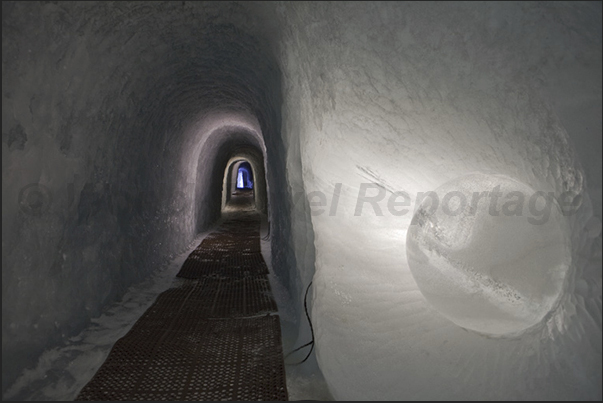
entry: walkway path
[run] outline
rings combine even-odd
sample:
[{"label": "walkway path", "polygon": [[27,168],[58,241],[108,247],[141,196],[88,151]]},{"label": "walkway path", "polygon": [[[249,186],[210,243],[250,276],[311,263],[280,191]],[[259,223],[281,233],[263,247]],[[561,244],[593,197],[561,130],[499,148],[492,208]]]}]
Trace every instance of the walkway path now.
[{"label": "walkway path", "polygon": [[279,318],[267,275],[268,269],[261,254],[259,238],[259,215],[244,212],[223,225],[204,239],[197,249],[191,253],[177,276],[183,279],[181,286],[169,289],[158,296],[156,301],[135,324],[128,334],[116,342],[104,364],[79,394],[77,400],[287,400],[287,395]]}]

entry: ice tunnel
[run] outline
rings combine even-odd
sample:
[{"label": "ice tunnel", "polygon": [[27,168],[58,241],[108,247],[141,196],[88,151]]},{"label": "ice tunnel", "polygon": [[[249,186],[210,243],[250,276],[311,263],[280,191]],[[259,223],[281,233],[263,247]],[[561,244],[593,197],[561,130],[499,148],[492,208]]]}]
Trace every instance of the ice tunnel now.
[{"label": "ice tunnel", "polygon": [[313,338],[304,310],[304,295],[313,328],[314,347],[307,362],[286,366],[289,400],[602,400],[602,234],[601,2],[26,2],[2,2],[3,61],[2,86],[2,378],[4,400],[71,400],[94,374],[114,344],[172,281],[176,263],[231,211],[238,209],[235,196],[244,189],[253,196],[252,208],[261,215],[262,248],[281,320],[284,351],[289,351]]}]

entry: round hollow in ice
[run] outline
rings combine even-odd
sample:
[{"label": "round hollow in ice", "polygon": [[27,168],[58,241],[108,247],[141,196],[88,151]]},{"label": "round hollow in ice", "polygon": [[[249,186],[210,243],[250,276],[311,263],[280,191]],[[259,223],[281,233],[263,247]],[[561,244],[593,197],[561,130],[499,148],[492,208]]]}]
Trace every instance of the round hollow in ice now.
[{"label": "round hollow in ice", "polygon": [[407,236],[407,255],[412,274],[426,300],[444,316],[461,327],[491,335],[510,335],[527,329],[541,322],[546,315],[554,309],[563,289],[570,262],[570,247],[565,228],[565,220],[552,194],[536,191],[527,185],[505,176],[478,173],[464,176],[448,182],[426,195],[415,214]]}]

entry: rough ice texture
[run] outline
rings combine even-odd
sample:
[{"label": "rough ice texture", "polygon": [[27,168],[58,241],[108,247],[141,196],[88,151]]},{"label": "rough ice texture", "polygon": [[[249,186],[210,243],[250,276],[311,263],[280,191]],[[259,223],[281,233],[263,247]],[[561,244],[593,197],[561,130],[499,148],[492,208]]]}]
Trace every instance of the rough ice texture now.
[{"label": "rough ice texture", "polygon": [[[42,351],[77,333],[112,302],[121,297],[131,284],[141,281],[220,216],[222,181],[227,162],[241,145],[253,149],[265,165],[268,196],[262,197],[272,225],[276,273],[289,290],[289,273],[294,273],[294,260],[290,241],[285,166],[280,135],[280,74],[267,41],[262,40],[268,27],[250,18],[245,5],[231,4],[135,3],[4,3],[3,8],[3,197],[2,292],[3,391],[24,367],[33,365]],[[40,199],[42,191],[51,196]],[[44,214],[30,214],[41,209]]]},{"label": "rough ice texture", "polygon": [[192,242],[186,251],[167,264],[158,268],[144,281],[130,288],[121,299],[108,307],[99,317],[92,319],[90,324],[80,333],[64,340],[61,344],[53,346],[42,353],[36,365],[23,371],[17,379],[6,392],[3,397],[10,400],[59,401],[70,401],[75,399],[80,391],[91,379],[106,359],[116,341],[127,333],[136,321],[150,306],[159,294],[169,288],[177,287],[181,282],[175,276],[188,256],[198,245],[207,233],[205,233]]},{"label": "rough ice texture", "polygon": [[[92,319],[91,323],[79,334],[66,340],[60,345],[52,347],[43,352],[35,366],[24,371],[2,397],[9,400],[62,401],[73,400],[103,364],[115,342],[129,331],[134,323],[154,301],[159,294],[169,288],[176,288],[183,284],[182,279],[174,277],[187,257],[212,230],[219,227],[218,222],[208,232],[201,234],[190,244],[188,249],[169,263],[159,268],[143,282],[131,287],[121,300],[111,305],[100,317]],[[301,366],[286,366],[288,395],[290,400],[332,400],[326,384],[317,367],[314,359]],[[279,307],[279,317],[288,323],[292,322],[289,295],[272,271],[270,276],[272,290]],[[287,351],[292,350],[297,335],[294,329],[284,326],[283,343]],[[272,269],[270,240],[261,240],[262,253],[269,268]],[[291,362],[299,362],[301,358],[293,356]],[[266,235],[266,227],[261,235]]]},{"label": "rough ice texture", "polygon": [[[310,304],[316,337],[316,359],[335,399],[601,399],[601,168],[601,3],[252,3],[9,3],[3,2],[3,390],[46,349],[75,334],[134,284],[149,275],[162,259],[178,251],[219,214],[220,195],[209,195],[221,186],[230,141],[243,141],[264,157],[273,272],[291,304],[287,318],[302,342],[309,340],[308,326],[297,328],[306,285],[313,279]],[[506,175],[536,190],[573,194],[581,209],[566,221],[572,256],[566,286],[555,309],[542,325],[518,336],[490,338],[459,327],[430,306],[409,271],[405,242],[412,215],[392,216],[386,205],[392,193],[428,191],[470,172]],[[20,211],[19,192],[30,183],[41,183],[53,196],[47,212],[37,217]],[[376,182],[385,193],[376,213],[370,204],[356,205],[361,183]],[[231,136],[212,140],[211,120],[222,112],[237,122]],[[325,193],[328,205],[322,215],[307,200],[314,190]],[[25,205],[36,209],[40,201],[32,195]],[[332,197],[337,183],[342,183],[340,196]],[[203,194],[205,180],[213,190]]]},{"label": "rough ice texture", "polygon": [[417,208],[407,234],[406,245],[409,268],[422,294],[437,311],[461,327],[489,335],[509,335],[543,324],[543,320],[556,306],[563,291],[571,259],[570,242],[561,209],[555,201],[519,182],[501,175],[486,175],[473,173],[448,182],[434,190]]},{"label": "rough ice texture", "polygon": [[[580,165],[590,164],[589,155],[575,155],[571,142],[600,142],[600,119],[601,15],[600,4],[471,4],[429,3],[380,4],[370,3],[301,4],[281,11],[291,28],[284,37],[282,66],[286,80],[283,111],[285,126],[298,129],[289,141],[299,143],[305,192],[320,191],[327,195],[328,205],[323,213],[312,217],[316,258],[312,315],[317,335],[317,360],[336,399],[596,399],[601,397],[601,234],[593,230],[591,239],[583,227],[594,212],[588,201],[587,186],[596,194],[601,185],[600,171],[585,179]],[[557,196],[568,190],[584,198],[580,211],[568,220],[572,248],[570,278],[558,306],[542,326],[516,337],[490,338],[461,328],[430,307],[409,270],[404,243],[412,215],[392,216],[386,206],[392,192],[405,191],[414,196],[473,171],[507,175],[537,190],[551,191]],[[560,63],[567,75],[594,89],[586,99],[592,111],[587,120],[592,124],[576,127],[559,120],[551,104],[564,105],[563,97],[552,99],[547,93],[563,75]],[[356,217],[360,183],[377,182],[387,195],[379,204],[381,217],[367,203]],[[335,184],[342,183],[336,214],[329,215]],[[595,208],[594,228],[600,220],[600,201]],[[584,87],[579,87],[562,96],[571,98]]]}]

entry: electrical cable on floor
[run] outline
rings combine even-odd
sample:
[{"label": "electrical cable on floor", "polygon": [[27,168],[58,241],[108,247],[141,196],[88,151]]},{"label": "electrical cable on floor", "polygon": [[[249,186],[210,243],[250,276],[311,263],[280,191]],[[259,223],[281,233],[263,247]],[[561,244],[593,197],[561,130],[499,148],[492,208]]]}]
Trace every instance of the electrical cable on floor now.
[{"label": "electrical cable on floor", "polygon": [[312,324],[308,313],[307,306],[307,297],[309,289],[312,284],[312,280],[307,287],[304,299],[304,308],[307,319],[310,327],[312,339],[311,341],[295,349],[290,352],[284,357],[285,359],[295,352],[307,346],[311,345],[312,347],[305,358],[300,362],[292,364],[284,364],[287,365],[299,365],[305,362],[310,356],[313,350],[314,344],[314,336]]}]

